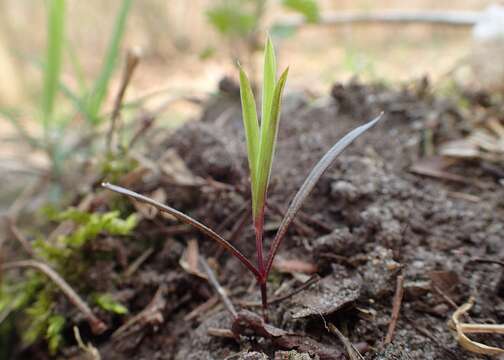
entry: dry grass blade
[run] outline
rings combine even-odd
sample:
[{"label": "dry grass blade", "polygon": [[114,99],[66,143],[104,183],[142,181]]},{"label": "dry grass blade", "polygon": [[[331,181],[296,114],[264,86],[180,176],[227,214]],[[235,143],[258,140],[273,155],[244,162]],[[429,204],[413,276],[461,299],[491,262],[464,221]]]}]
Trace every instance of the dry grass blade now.
[{"label": "dry grass blade", "polygon": [[226,308],[236,320],[237,317],[237,313],[226,292],[219,282],[215,274],[208,264],[206,260],[201,256],[199,256],[199,262],[203,268],[206,273],[209,283],[213,286]]},{"label": "dry grass blade", "polygon": [[468,302],[459,307],[453,314],[449,325],[456,330],[456,338],[461,346],[470,352],[492,356],[504,354],[504,349],[490,346],[474,341],[468,338],[464,333],[495,333],[504,334],[504,325],[486,324],[463,323],[460,321],[460,317],[469,311],[474,304],[474,300],[472,297]]},{"label": "dry grass blade", "polygon": [[175,209],[147,197],[125,188],[108,183],[103,183],[102,186],[107,189],[123,195],[128,196],[136,200],[153,206],[161,211],[169,214],[181,221],[193,227],[215,241],[242,262],[256,277],[260,276],[259,272],[245,256],[231,244],[214,231],[203,224],[183,213]]},{"label": "dry grass blade", "polygon": [[377,123],[382,118],[383,113],[369,122],[354,129],[337,142],[322,158],[314,167],[296,194],[289,207],[281,223],[278,231],[273,241],[269,255],[266,270],[266,275],[270,271],[274,258],[282,240],[294,218],[309,194],[323,174],[329,167],[338,155],[357,138]]},{"label": "dry grass blade", "polygon": [[354,346],[347,337],[342,334],[337,327],[332,324],[328,324],[328,329],[329,331],[337,336],[343,344],[348,355],[351,360],[364,360],[364,358],[360,353]]}]

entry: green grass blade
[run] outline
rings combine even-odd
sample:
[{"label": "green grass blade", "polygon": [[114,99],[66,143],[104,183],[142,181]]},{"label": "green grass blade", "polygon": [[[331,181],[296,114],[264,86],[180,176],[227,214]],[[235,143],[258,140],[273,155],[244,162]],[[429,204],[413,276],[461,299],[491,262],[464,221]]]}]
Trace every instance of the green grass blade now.
[{"label": "green grass blade", "polygon": [[276,61],[274,49],[271,39],[268,37],[265,47],[264,56],[263,81],[262,96],[261,128],[261,141],[265,138],[267,129],[269,128],[269,123],[270,119],[272,102],[275,88],[276,78]]},{"label": "green grass blade", "polygon": [[261,215],[265,204],[265,198],[270,176],[278,130],[279,120],[280,122],[281,99],[288,73],[288,67],[280,77],[273,94],[269,122],[261,125],[261,134],[265,136],[261,138],[258,162],[257,175],[257,189],[255,202],[257,206],[254,212],[254,219]]},{"label": "green grass blade", "polygon": [[62,58],[62,46],[64,42],[64,34],[65,0],[50,0],[48,4],[48,37],[46,59],[43,84],[42,105],[41,103],[42,118],[45,135],[47,136],[52,118],[54,107],[59,85],[59,79],[61,70]]},{"label": "green grass blade", "polygon": [[255,204],[257,185],[256,181],[257,171],[257,167],[259,152],[259,127],[255,100],[250,83],[243,69],[240,66],[240,92],[242,108],[242,114],[246,137],[247,149],[250,173],[252,194],[252,206],[255,212],[256,202]]},{"label": "green grass blade", "polygon": [[126,21],[132,4],[132,0],[123,0],[116,19],[113,32],[99,76],[94,86],[92,94],[90,96],[88,104],[88,111],[94,124],[99,123],[99,113],[107,92],[111,78],[115,69],[122,39],[125,31]]},{"label": "green grass blade", "polygon": [[266,269],[266,275],[271,269],[272,264],[281,242],[285,236],[289,227],[297,213],[308,196],[324,173],[331,165],[336,158],[356,139],[379,122],[383,116],[383,112],[381,114],[369,122],[354,129],[348,133],[335,144],[319,161],[313,168],[294,197],[287,210],[272,243],[267,262]]}]

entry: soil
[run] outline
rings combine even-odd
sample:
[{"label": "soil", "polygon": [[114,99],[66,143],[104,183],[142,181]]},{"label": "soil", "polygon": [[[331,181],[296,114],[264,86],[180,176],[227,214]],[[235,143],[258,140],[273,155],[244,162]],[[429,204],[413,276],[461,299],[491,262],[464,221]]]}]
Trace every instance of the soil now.
[{"label": "soil", "polygon": [[[269,283],[270,298],[287,293],[309,279],[304,268],[315,269],[320,279],[299,293],[269,307],[270,324],[290,335],[241,336],[239,340],[209,334],[209,328],[232,329],[232,315],[217,301],[188,320],[187,315],[214,296],[214,289],[204,280],[182,269],[179,262],[188,240],[197,239],[200,253],[208,259],[236,307],[260,313],[260,308],[245,306],[260,299],[253,277],[236,260],[222,251],[210,240],[191,230],[172,232],[178,226],[173,220],[164,218],[144,219],[135,233],[136,240],[141,239],[155,250],[131,277],[118,283],[108,282],[106,290],[122,300],[134,315],[147,307],[161,286],[162,301],[155,321],[148,321],[129,334],[111,337],[112,330],[96,338],[83,330],[82,336],[93,341],[104,359],[346,359],[346,351],[339,338],[325,328],[332,323],[361,351],[365,359],[478,359],[483,358],[461,348],[447,323],[456,308],[474,297],[476,304],[471,311],[471,321],[504,323],[503,269],[499,265],[472,261],[477,258],[504,259],[504,188],[497,177],[476,161],[460,163],[449,170],[467,180],[459,182],[416,175],[409,170],[424,157],[425,128],[433,129],[434,146],[466,133],[472,113],[460,110],[456,103],[433,96],[423,82],[399,89],[362,85],[355,81],[348,84],[335,84],[329,97],[313,98],[303,93],[289,93],[284,101],[276,156],[273,167],[266,219],[266,249],[273,236],[283,211],[313,165],[347,131],[385,111],[385,119],[358,140],[339,157],[317,185],[280,249],[279,258],[290,266],[280,272],[280,265],[274,270]],[[241,229],[236,225],[248,217],[247,164],[238,95],[231,86],[231,92],[221,92],[206,107],[201,119],[187,123],[174,133],[166,134],[157,131],[147,155],[158,163],[165,153],[174,149],[194,176],[205,180],[205,186],[177,184],[162,178],[150,178],[134,185],[136,192],[149,193],[159,188],[166,190],[167,202],[217,230],[244,253],[256,259],[253,232],[250,222]],[[404,276],[404,296],[391,344],[384,343],[390,321],[398,274]],[[137,258],[147,247],[123,242],[129,262]],[[502,345],[502,336],[470,335],[488,345]],[[43,345],[22,352],[25,359],[34,354],[42,358]],[[63,356],[76,358],[81,354],[75,345],[63,350]],[[128,318],[105,318],[114,331]],[[96,273],[107,277],[97,264]],[[118,271],[120,265],[114,264],[109,271]]]}]

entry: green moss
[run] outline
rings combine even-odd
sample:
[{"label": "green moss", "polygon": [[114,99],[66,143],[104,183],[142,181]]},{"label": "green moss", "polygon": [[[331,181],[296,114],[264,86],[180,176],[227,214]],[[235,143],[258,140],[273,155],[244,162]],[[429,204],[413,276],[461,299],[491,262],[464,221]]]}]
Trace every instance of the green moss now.
[{"label": "green moss", "polygon": [[[46,209],[45,214],[48,219],[59,223],[70,220],[76,224],[75,230],[67,235],[61,236],[55,241],[50,243],[40,236],[33,242],[33,247],[37,254],[46,261],[78,291],[85,295],[91,292],[90,285],[82,280],[86,272],[100,254],[91,253],[83,251],[83,247],[101,235],[111,235],[122,236],[130,234],[136,226],[138,221],[134,214],[122,219],[118,211],[99,213],[93,213],[83,212],[74,208],[70,208],[64,211],[58,211],[54,209]],[[63,334],[66,324],[65,316],[56,312],[55,307],[56,295],[60,290],[42,274],[32,270],[28,270],[22,282],[17,279],[5,279],[0,286],[0,312],[8,310],[17,312],[23,329],[22,336],[23,342],[28,345],[45,338],[51,354],[55,354],[64,342]],[[101,294],[94,297],[95,303],[106,311],[110,311],[121,315],[128,312],[127,308],[117,302],[109,294]]]},{"label": "green moss", "polygon": [[106,311],[120,315],[126,314],[130,311],[123,305],[115,300],[110,294],[96,294],[93,296],[96,304],[101,308]]}]

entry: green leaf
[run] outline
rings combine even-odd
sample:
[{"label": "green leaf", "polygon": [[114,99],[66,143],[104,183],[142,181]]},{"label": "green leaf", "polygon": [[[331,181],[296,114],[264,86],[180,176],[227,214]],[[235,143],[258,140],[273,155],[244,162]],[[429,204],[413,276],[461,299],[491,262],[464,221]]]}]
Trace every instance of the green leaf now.
[{"label": "green leaf", "polygon": [[318,5],[316,0],[283,0],[283,4],[284,6],[302,14],[306,18],[307,22],[314,23],[318,21],[320,17],[320,13]]},{"label": "green leaf", "polygon": [[96,304],[104,310],[113,313],[121,315],[127,314],[129,312],[127,308],[123,305],[117,301],[109,294],[99,294],[97,295],[96,295],[94,301],[95,299]]},{"label": "green leaf", "polygon": [[127,18],[132,4],[132,0],[123,0],[116,19],[111,40],[109,44],[99,77],[96,81],[93,91],[89,99],[87,108],[90,115],[92,124],[96,124],[100,121],[99,114],[102,104],[105,99],[111,78],[115,69],[122,39],[124,35]]},{"label": "green leaf", "polygon": [[242,116],[245,130],[249,165],[252,191],[252,205],[253,209],[257,208],[255,203],[257,186],[256,178],[257,174],[257,167],[259,151],[259,127],[255,100],[250,83],[244,70],[240,66],[240,91],[242,107]]},{"label": "green leaf", "polygon": [[48,320],[48,324],[46,334],[46,339],[48,340],[48,344],[49,350],[51,354],[55,354],[61,344],[63,340],[62,332],[64,328],[65,324],[65,318],[62,316],[57,314],[55,315],[51,315]]},{"label": "green leaf", "polygon": [[48,23],[48,38],[46,58],[46,65],[44,75],[42,101],[42,117],[43,125],[46,136],[48,135],[49,128],[52,117],[56,97],[58,90],[62,59],[62,47],[64,40],[64,28],[65,0],[49,0]]},{"label": "green leaf", "polygon": [[271,107],[270,115],[268,123],[261,124],[261,134],[265,137],[261,137],[258,163],[257,176],[256,208],[254,212],[254,219],[255,219],[262,214],[265,204],[265,199],[271,171],[277,137],[281,107],[281,99],[288,73],[288,67],[280,77],[278,82],[275,87]]},{"label": "green leaf", "polygon": [[266,133],[269,129],[273,97],[275,89],[276,77],[276,61],[274,48],[270,38],[268,37],[265,47],[264,54],[263,79],[262,102],[261,125],[261,142],[267,137]]}]

